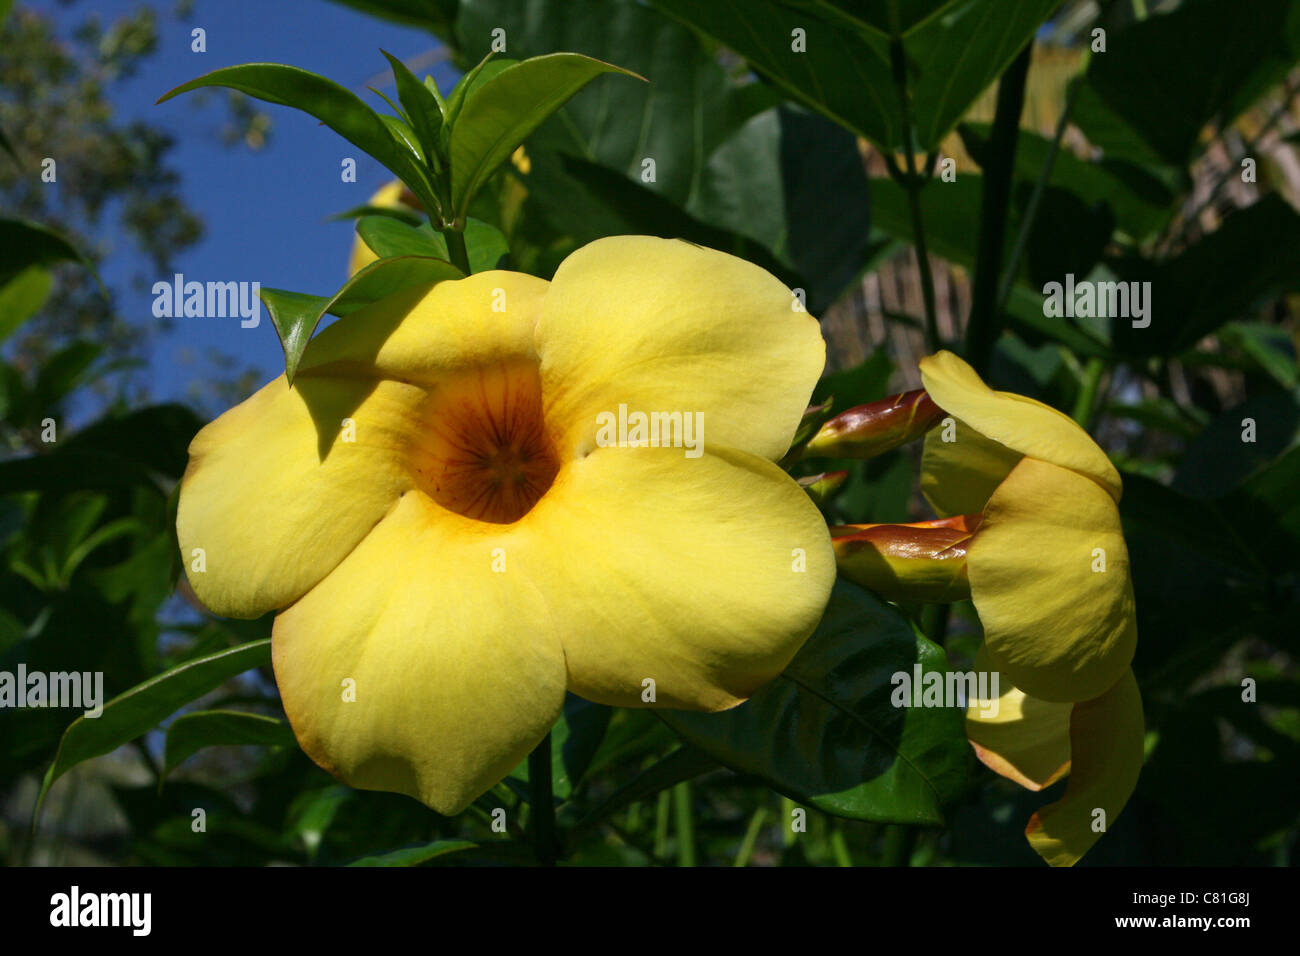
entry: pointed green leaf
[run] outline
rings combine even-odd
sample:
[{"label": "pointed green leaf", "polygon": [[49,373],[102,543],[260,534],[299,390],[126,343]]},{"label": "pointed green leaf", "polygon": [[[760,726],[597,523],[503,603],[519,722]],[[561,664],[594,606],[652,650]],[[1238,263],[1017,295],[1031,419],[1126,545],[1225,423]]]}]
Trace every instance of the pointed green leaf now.
[{"label": "pointed green leaf", "polygon": [[107,703],[98,717],[79,716],[65,731],[54,760],[43,780],[33,817],[33,825],[38,820],[43,801],[53,783],[71,768],[87,760],[106,754],[146,733],[186,704],[216,688],[228,680],[251,669],[270,665],[270,638],[252,642],[186,662],[127,691]]},{"label": "pointed green leaf", "polygon": [[431,285],[444,280],[464,277],[458,269],[445,259],[415,255],[402,255],[378,260],[360,270],[333,296],[328,298],[262,287],[260,292],[281,342],[286,361],[286,377],[292,382],[311,337],[325,314],[344,316],[384,297],[421,285]]},{"label": "pointed green leaf", "polygon": [[72,244],[58,233],[39,224],[17,219],[0,219],[0,283],[4,283],[30,266],[50,264],[63,261],[82,262],[86,261]]},{"label": "pointed green leaf", "polygon": [[425,173],[405,146],[398,142],[378,115],[353,93],[330,80],[309,71],[281,64],[251,63],[216,70],[185,83],[164,94],[157,102],[163,102],[181,93],[204,87],[227,87],[265,101],[299,109],[313,116],[383,164],[404,181],[429,209],[438,209],[436,197]]},{"label": "pointed green leaf", "polygon": [[440,102],[411,72],[402,61],[381,50],[393,69],[399,97],[408,119],[426,155],[431,162],[437,158],[440,131],[443,119]]},{"label": "pointed green leaf", "polygon": [[540,124],[587,84],[601,74],[613,72],[644,79],[617,66],[577,54],[559,53],[530,59],[513,65],[470,90],[459,113],[452,122],[450,141],[452,213],[456,222],[464,222],[470,201],[487,178]]},{"label": "pointed green leaf", "polygon": [[[370,249],[382,258],[407,255],[432,256],[442,259],[449,259],[445,236],[426,223],[414,228],[389,217],[374,216],[361,219],[356,226],[358,234]],[[502,257],[510,253],[506,238],[496,227],[471,217],[467,222],[464,234],[468,249],[471,272],[476,273],[496,268]]]},{"label": "pointed green leaf", "polygon": [[445,855],[477,847],[476,842],[460,840],[439,840],[425,845],[403,848],[385,853],[369,856],[354,861],[348,865],[354,867],[402,867],[415,866]]},{"label": "pointed green leaf", "polygon": [[167,729],[162,775],[159,781],[159,787],[170,772],[199,750],[210,746],[229,745],[291,746],[295,744],[293,733],[285,722],[275,718],[248,712],[224,710],[205,710],[185,714],[176,718]]}]

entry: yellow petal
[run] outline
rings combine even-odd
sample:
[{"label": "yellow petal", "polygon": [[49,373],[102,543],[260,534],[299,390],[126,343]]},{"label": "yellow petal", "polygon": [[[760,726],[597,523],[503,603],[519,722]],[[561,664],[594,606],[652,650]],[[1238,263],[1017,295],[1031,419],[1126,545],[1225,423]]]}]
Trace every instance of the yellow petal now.
[{"label": "yellow petal", "polygon": [[320,332],[308,345],[295,380],[316,376],[380,377],[429,386],[468,368],[517,359],[535,361],[533,335],[548,282],[528,275],[503,271],[491,271],[402,292],[356,311]]},{"label": "yellow petal", "polygon": [[333,379],[302,380],[291,390],[281,376],[203,428],[191,442],[189,466],[182,480],[178,508],[178,538],[190,585],[205,605],[218,615],[253,618],[296,600],[337,565],[386,513],[410,484],[403,450],[418,429],[423,390],[399,383]]},{"label": "yellow petal", "polygon": [[1033,849],[1052,866],[1071,866],[1082,857],[1118,817],[1135,788],[1143,762],[1144,719],[1139,689],[1131,671],[1125,671],[1120,680],[1100,697],[1074,705],[1070,730],[1072,768],[1063,798],[1035,813],[1024,830]]},{"label": "yellow petal", "polygon": [[594,447],[598,414],[618,410],[703,412],[709,441],[775,460],[786,452],[824,364],[825,348],[816,319],[795,308],[795,295],[771,274],[741,259],[678,240],[626,236],[598,240],[569,255],[557,271],[547,295],[537,337],[549,417],[564,432],[559,444],[563,456],[580,456]]},{"label": "yellow petal", "polygon": [[936,512],[943,516],[980,513],[995,489],[1023,456],[1001,444],[985,437],[962,421],[956,419],[951,426],[941,424],[926,434],[923,447],[920,485],[922,492]]},{"label": "yellow petal", "polygon": [[[417,490],[408,495],[324,581],[276,619],[272,643],[274,668],[285,709],[301,746],[315,761],[354,787],[407,793],[446,815],[456,814],[503,777],[542,739],[559,715],[565,691],[565,657],[541,593],[518,571],[513,552],[520,527],[485,526],[445,511]],[[494,565],[499,547],[506,563]]]},{"label": "yellow petal", "polygon": [[1088,476],[1105,489],[1116,502],[1123,489],[1119,475],[1105,454],[1079,425],[1056,409],[1027,397],[990,389],[968,364],[950,352],[942,351],[920,361],[923,384],[933,400],[947,412],[988,438],[1019,454],[1044,460]]},{"label": "yellow petal", "polygon": [[1044,700],[1060,702],[1094,699],[1117,681],[1132,660],[1136,642],[1136,625],[1128,556],[1115,502],[1098,484],[1070,470],[1027,457],[1016,466],[988,501],[984,520],[968,549],[967,566],[972,598],[984,628],[988,650],[999,670],[1026,693]]},{"label": "yellow petal", "polygon": [[[797,484],[767,460],[724,448],[687,460],[679,448],[603,448],[569,465],[524,523],[535,532],[535,547],[513,563],[546,595],[567,655],[571,691],[604,704],[718,710],[737,704],[783,670],[821,618],[836,573],[825,520]],[[653,686],[654,702],[642,697]]]},{"label": "yellow petal", "polygon": [[998,680],[997,694],[969,701],[966,714],[966,732],[978,758],[992,770],[1028,789],[1037,791],[1048,786],[1070,771],[1070,714],[1075,705],[1068,703],[1051,703],[1026,695],[998,672],[985,648],[981,647],[975,662],[975,673],[989,673],[990,686],[995,674]]}]

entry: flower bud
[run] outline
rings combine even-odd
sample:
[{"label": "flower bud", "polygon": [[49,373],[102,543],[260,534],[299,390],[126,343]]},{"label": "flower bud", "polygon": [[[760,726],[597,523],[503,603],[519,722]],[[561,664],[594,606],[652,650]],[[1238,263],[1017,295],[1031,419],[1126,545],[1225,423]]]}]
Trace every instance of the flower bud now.
[{"label": "flower bud", "polygon": [[981,520],[981,515],[969,515],[908,524],[879,524],[836,526],[831,528],[832,542],[840,571],[848,578],[889,600],[904,602],[953,602],[970,596],[966,564],[968,546]]},{"label": "flower bud", "polygon": [[841,470],[832,472],[826,472],[797,479],[798,483],[820,507],[843,485],[848,476],[848,472]]},{"label": "flower bud", "polygon": [[944,414],[924,390],[920,389],[852,408],[826,422],[807,444],[804,450],[804,457],[827,457],[872,458],[923,436]]}]

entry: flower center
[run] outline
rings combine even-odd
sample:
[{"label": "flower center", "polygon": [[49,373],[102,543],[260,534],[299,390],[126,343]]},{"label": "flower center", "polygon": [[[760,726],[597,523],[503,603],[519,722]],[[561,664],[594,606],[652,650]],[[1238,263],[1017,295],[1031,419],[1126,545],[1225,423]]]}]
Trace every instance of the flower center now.
[{"label": "flower center", "polygon": [[479,367],[442,384],[431,394],[428,431],[413,456],[417,485],[446,509],[475,520],[505,524],[520,520],[549,489],[558,471],[558,461],[543,423],[540,377],[534,363],[523,362]]}]

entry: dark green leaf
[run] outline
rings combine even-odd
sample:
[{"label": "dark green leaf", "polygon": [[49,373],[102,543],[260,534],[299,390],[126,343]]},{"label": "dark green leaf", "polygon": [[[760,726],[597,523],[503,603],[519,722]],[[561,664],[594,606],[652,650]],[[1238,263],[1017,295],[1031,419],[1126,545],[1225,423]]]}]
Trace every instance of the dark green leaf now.
[{"label": "dark green leaf", "polygon": [[[600,745],[611,716],[611,708],[568,695],[560,718],[551,730],[552,776],[552,789],[554,796],[561,800],[567,800],[576,788]],[[530,798],[528,764],[525,759],[511,773],[508,783],[526,799]]]},{"label": "dark green leaf", "polygon": [[0,283],[6,283],[13,277],[34,265],[45,265],[63,261],[86,262],[73,245],[56,232],[38,224],[16,219],[0,219]]},{"label": "dark green leaf", "polygon": [[208,746],[229,745],[291,746],[296,743],[292,731],[285,722],[275,718],[248,712],[224,710],[204,710],[178,716],[169,726],[166,733],[164,764],[159,784],[170,772],[195,753]]},{"label": "dark green leaf", "polygon": [[379,260],[358,271],[333,297],[327,298],[266,288],[259,290],[279,336],[286,360],[286,376],[292,382],[311,337],[322,318],[327,314],[343,316],[383,298],[418,286],[431,285],[443,280],[463,277],[459,270],[445,260],[426,256],[405,255]]},{"label": "dark green leaf", "polygon": [[270,665],[270,639],[246,644],[182,664],[127,691],[105,704],[101,715],[96,718],[80,717],[72,723],[64,734],[53,762],[45,775],[38,797],[34,820],[38,819],[42,803],[53,783],[71,768],[87,760],[106,754],[146,733],[175,711],[230,679],[251,669]]},{"label": "dark green leaf", "polygon": [[402,867],[415,866],[445,855],[469,849],[475,848],[479,845],[471,841],[455,840],[439,840],[424,845],[404,848],[362,858],[348,864],[354,867]]},{"label": "dark green leaf", "polygon": [[393,68],[398,94],[409,121],[417,136],[426,156],[432,164],[436,163],[438,155],[439,135],[443,119],[440,105],[433,93],[422,84],[402,62],[385,51],[381,51]]},{"label": "dark green leaf", "polygon": [[[382,258],[407,255],[428,256],[444,259],[449,257],[445,236],[425,222],[415,229],[391,218],[367,217],[357,222],[357,232],[369,248]],[[497,268],[503,256],[508,255],[509,249],[504,235],[495,227],[471,217],[467,222],[464,235],[468,250],[471,272],[476,273]]]},{"label": "dark green leaf", "polygon": [[204,87],[228,87],[265,101],[299,109],[313,116],[383,164],[402,179],[431,211],[438,208],[437,199],[427,178],[408,148],[397,140],[379,116],[354,94],[330,80],[306,70],[279,64],[251,63],[216,70],[181,85],[163,95],[157,102],[163,102],[181,93]]},{"label": "dark green leaf", "polygon": [[452,120],[450,143],[452,211],[457,222],[464,222],[470,201],[486,179],[539,125],[576,93],[599,75],[613,72],[637,76],[619,67],[577,54],[557,53],[530,59],[510,66],[467,93],[459,113]]},{"label": "dark green leaf", "polygon": [[964,712],[958,707],[897,707],[892,703],[894,675],[902,673],[910,680],[918,664],[924,673],[948,671],[944,651],[918,634],[896,610],[855,585],[838,581],[820,626],[783,673],[741,706],[719,714],[655,711],[685,739],[738,772],[758,775],[783,794],[824,811],[849,818],[915,824],[939,824],[963,785],[969,750],[964,731]]}]

